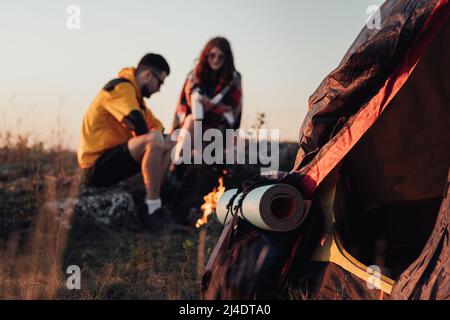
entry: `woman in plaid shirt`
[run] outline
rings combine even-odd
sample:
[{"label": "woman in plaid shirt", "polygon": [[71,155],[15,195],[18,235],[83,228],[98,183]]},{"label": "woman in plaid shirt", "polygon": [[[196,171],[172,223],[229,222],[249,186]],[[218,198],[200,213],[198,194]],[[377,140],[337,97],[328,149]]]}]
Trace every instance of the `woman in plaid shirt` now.
[{"label": "woman in plaid shirt", "polygon": [[233,55],[229,41],[221,37],[217,37],[210,40],[203,49],[194,70],[190,72],[184,84],[177,106],[172,127],[172,132],[177,129],[182,128],[187,129],[192,135],[193,129],[193,124],[195,120],[202,121],[203,128],[235,129],[239,128],[242,114],[242,98],[241,75],[235,68]]},{"label": "woman in plaid shirt", "polygon": [[[230,44],[225,38],[217,37],[210,40],[203,49],[194,69],[189,73],[183,87],[176,109],[171,132],[171,138],[177,140],[169,176],[166,184],[168,203],[173,204],[171,210],[181,223],[189,223],[187,217],[190,208],[199,207],[203,200],[202,195],[210,191],[217,182],[216,174],[221,172],[226,168],[222,165],[204,166],[191,166],[193,157],[192,148],[195,138],[203,137],[203,132],[211,128],[219,129],[224,134],[226,129],[238,129],[240,125],[242,112],[242,97],[241,76],[235,67],[234,60]],[[194,123],[201,123],[202,131],[194,134]],[[187,137],[190,133],[190,154],[182,154],[188,151],[183,148],[189,143]],[[181,159],[191,159],[187,162]]]}]

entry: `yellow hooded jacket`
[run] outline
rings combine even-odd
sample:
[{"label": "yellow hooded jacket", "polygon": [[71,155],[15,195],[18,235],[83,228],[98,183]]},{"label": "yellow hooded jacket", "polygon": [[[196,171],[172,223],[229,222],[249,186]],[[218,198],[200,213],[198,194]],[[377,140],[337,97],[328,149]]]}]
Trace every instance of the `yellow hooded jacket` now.
[{"label": "yellow hooded jacket", "polygon": [[137,86],[135,76],[135,68],[124,68],[118,74],[119,78],[111,81],[100,91],[84,115],[81,133],[80,146],[77,153],[79,166],[84,169],[92,167],[104,151],[125,143],[137,134],[124,124],[127,116],[133,113],[139,112],[144,120],[148,131],[155,130],[164,131],[163,125],[152,113],[146,106]]}]

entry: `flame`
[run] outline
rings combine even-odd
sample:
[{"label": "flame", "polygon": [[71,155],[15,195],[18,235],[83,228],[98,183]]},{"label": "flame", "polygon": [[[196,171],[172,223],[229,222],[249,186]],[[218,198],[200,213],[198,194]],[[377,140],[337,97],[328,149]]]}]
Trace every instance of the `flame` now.
[{"label": "flame", "polygon": [[218,181],[219,185],[218,187],[214,187],[213,191],[208,194],[209,195],[204,196],[204,202],[201,208],[203,214],[201,219],[198,219],[196,223],[196,227],[199,228],[204,225],[208,222],[208,216],[215,212],[218,201],[225,191],[225,187],[223,185],[223,177],[221,176]]}]

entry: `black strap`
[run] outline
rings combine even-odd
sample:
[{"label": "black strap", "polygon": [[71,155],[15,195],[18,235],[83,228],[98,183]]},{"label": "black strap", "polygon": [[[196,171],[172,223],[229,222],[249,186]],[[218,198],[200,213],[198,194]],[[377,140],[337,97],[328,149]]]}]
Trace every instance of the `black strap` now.
[{"label": "black strap", "polygon": [[[243,215],[242,206],[244,200],[249,193],[256,188],[271,184],[279,183],[283,183],[291,185],[297,187],[299,181],[302,177],[299,173],[293,172],[288,173],[286,172],[276,172],[275,174],[267,176],[260,175],[256,175],[245,181],[239,186],[235,194],[229,201],[227,205],[227,213],[224,221],[227,221],[228,217],[231,213],[234,221],[237,216],[239,211],[241,216],[245,219],[245,216]],[[233,208],[233,204],[236,198],[242,192],[242,196]]]},{"label": "black strap", "polygon": [[137,110],[134,110],[128,114],[122,121],[125,125],[130,131],[134,131],[137,135],[141,135],[145,134],[149,132],[145,121],[141,113]]},{"label": "black strap", "polygon": [[131,85],[131,81],[125,78],[118,78],[110,81],[103,87],[103,90],[110,92],[114,90],[117,85],[121,83],[130,83]]}]

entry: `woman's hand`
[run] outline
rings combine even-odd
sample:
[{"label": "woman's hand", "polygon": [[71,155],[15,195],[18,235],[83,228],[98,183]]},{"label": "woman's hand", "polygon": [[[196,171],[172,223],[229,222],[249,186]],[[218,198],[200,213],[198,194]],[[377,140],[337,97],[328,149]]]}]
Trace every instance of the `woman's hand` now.
[{"label": "woman's hand", "polygon": [[230,112],[234,109],[231,106],[220,103],[219,103],[218,107],[225,113],[226,112]]},{"label": "woman's hand", "polygon": [[233,110],[234,109],[230,106],[222,103],[217,104],[213,104],[209,98],[205,96],[202,96],[201,101],[202,104],[204,108],[204,111],[205,113],[209,111],[215,107],[219,107],[223,112],[229,112]]},{"label": "woman's hand", "polygon": [[213,104],[209,98],[205,96],[202,96],[201,102],[204,108],[204,111],[205,113],[209,111],[217,105]]}]

